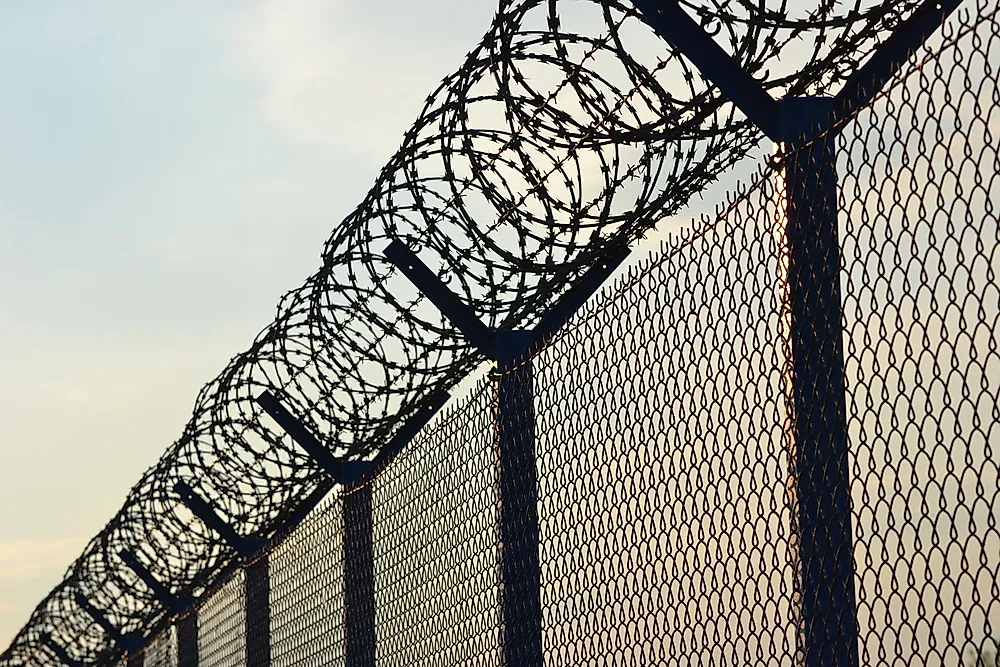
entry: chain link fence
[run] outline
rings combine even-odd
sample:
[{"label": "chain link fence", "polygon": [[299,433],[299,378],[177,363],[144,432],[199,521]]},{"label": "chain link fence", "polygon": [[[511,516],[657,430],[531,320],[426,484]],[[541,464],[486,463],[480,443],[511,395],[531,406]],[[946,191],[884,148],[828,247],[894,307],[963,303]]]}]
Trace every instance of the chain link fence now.
[{"label": "chain link fence", "polygon": [[[496,366],[469,396],[447,409],[371,481],[330,495],[286,540],[221,586],[197,608],[197,663],[200,667],[359,665],[632,665],[825,664],[995,666],[1000,629],[1000,419],[1000,87],[1000,23],[995,2],[966,5],[886,90],[831,136],[770,164],[715,217],[696,222],[594,299],[560,332],[519,360]],[[837,171],[836,211],[839,253],[810,238],[821,264],[797,265],[794,248],[795,187],[823,191],[816,183],[789,184],[787,165],[830,161]],[[180,665],[178,629],[173,626],[127,660],[148,667]],[[843,436],[845,455],[808,449]],[[831,265],[837,278],[813,293],[801,286],[822,280]]]}]

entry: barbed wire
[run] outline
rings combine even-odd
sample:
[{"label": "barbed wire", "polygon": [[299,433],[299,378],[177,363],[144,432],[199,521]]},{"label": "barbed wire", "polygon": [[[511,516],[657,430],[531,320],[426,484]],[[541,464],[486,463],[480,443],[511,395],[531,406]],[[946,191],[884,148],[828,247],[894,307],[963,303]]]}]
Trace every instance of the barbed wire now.
[{"label": "barbed wire", "polygon": [[[502,328],[530,326],[589,268],[680,208],[759,142],[759,134],[711,84],[655,34],[629,2],[586,0],[502,1],[489,31],[460,67],[429,96],[419,116],[361,204],[334,229],[323,250],[321,268],[280,301],[275,320],[198,395],[191,418],[180,437],[129,493],[123,506],[40,605],[0,660],[0,665],[55,663],[39,640],[47,632],[77,660],[95,663],[110,651],[110,640],[77,605],[75,595],[82,592],[125,634],[144,634],[169,613],[116,555],[127,548],[178,594],[200,596],[234,560],[234,554],[180,502],[172,488],[177,481],[193,481],[226,521],[248,535],[269,538],[322,482],[320,470],[259,409],[253,399],[264,389],[274,392],[339,458],[370,459],[403,423],[465,377],[484,359],[381,255],[388,241],[399,238],[421,254],[488,326]],[[871,0],[867,2],[682,0],[682,5],[775,96],[827,93],[836,88],[917,5],[917,0]]]}]

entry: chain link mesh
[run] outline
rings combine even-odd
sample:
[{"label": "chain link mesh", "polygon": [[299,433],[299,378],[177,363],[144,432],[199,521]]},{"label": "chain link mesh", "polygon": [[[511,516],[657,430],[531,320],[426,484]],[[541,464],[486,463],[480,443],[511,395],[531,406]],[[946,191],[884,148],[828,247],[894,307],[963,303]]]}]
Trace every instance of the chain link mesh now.
[{"label": "chain link mesh", "polygon": [[[784,179],[774,165],[738,194],[716,219],[702,221],[627,275],[529,359],[536,438],[542,651],[547,664],[796,664],[802,660],[798,562],[807,546],[798,543],[789,454],[789,338]],[[1000,368],[997,338],[1000,309],[997,201],[1000,167],[995,138],[1000,119],[994,62],[1000,62],[996,12],[987,5],[949,24],[920,64],[838,131],[844,358],[859,657],[861,664],[987,665],[1000,624],[1000,491],[996,454]],[[504,373],[523,373],[523,365],[491,375],[467,401],[444,416],[373,482],[377,664],[503,664],[505,586],[503,572],[502,505],[495,420]],[[336,604],[312,612],[312,623],[339,613]],[[817,336],[837,323],[817,321]]]},{"label": "chain link mesh", "polygon": [[377,664],[396,665],[436,662],[458,665],[499,665],[499,589],[496,475],[492,445],[493,431],[491,393],[482,386],[474,396],[442,418],[437,427],[409,449],[375,480],[373,494]]},{"label": "chain link mesh", "polygon": [[339,502],[325,502],[310,518],[270,555],[271,573],[271,658],[273,667],[324,665],[343,661],[344,647],[344,581],[342,547],[343,523]]},{"label": "chain link mesh", "polygon": [[945,27],[942,49],[929,51],[919,66],[846,126],[841,136],[840,159],[845,299],[845,333],[855,536],[861,662],[868,664],[973,664],[977,653],[996,664],[995,642],[1000,640],[1000,425],[1000,282],[1000,220],[996,204],[1000,199],[1000,89],[997,84],[1000,59],[1000,24],[995,3],[982,3],[979,18],[972,12]]},{"label": "chain link mesh", "polygon": [[665,246],[660,257],[634,270],[608,297],[534,358],[538,392],[543,581],[546,649],[555,664],[737,663],[792,654],[796,640],[787,600],[793,588],[789,559],[790,514],[784,499],[788,469],[783,450],[782,351],[780,344],[774,185],[765,179],[752,188],[717,221],[688,238]]},{"label": "chain link mesh", "polygon": [[198,609],[198,667],[238,667],[244,663],[245,633],[245,616],[246,600],[244,591],[245,577],[242,570],[238,570],[234,575],[209,597]]},{"label": "chain link mesh", "polygon": [[176,667],[178,663],[177,648],[177,634],[175,626],[171,626],[152,639],[142,651],[143,667]]},{"label": "chain link mesh", "polygon": [[[1000,110],[1000,26],[994,1],[962,10],[889,88],[836,131],[841,321],[833,314],[810,323],[818,339],[832,331],[843,350],[846,469],[829,460],[807,474],[796,424],[802,418],[796,364],[803,324],[794,322],[793,292],[822,272],[792,272],[789,248],[790,202],[781,169],[796,157],[776,158],[714,218],[701,220],[631,270],[554,337],[515,364],[498,366],[465,400],[447,410],[367,486],[334,494],[267,556],[269,628],[246,621],[247,582],[240,572],[198,609],[200,665],[263,664],[245,633],[263,633],[268,662],[278,667],[349,664],[406,665],[533,665],[530,619],[540,613],[540,653],[547,664],[786,665],[809,663],[808,581],[825,562],[850,563],[857,637],[836,634],[855,620],[827,617],[831,643],[842,642],[864,665],[997,665],[996,642],[1000,636],[1000,349],[1000,218]],[[813,511],[809,484],[849,493],[852,548],[820,553],[804,522]],[[176,636],[172,627],[144,649],[144,667],[176,666]],[[534,457],[503,449],[508,435],[525,427],[530,421]],[[836,410],[818,410],[810,429],[836,428]],[[826,369],[805,381],[836,384],[819,358],[801,362]],[[371,524],[370,545],[350,539],[366,521]],[[537,602],[524,583],[537,566]]]}]

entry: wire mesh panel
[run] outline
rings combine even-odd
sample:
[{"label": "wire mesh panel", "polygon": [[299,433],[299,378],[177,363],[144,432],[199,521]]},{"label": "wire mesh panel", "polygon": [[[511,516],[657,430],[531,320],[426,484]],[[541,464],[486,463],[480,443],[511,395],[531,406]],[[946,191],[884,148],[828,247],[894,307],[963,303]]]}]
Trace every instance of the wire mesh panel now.
[{"label": "wire mesh panel", "polygon": [[[929,61],[903,79],[846,128],[840,144],[842,271],[851,474],[836,478],[832,459],[803,478],[790,457],[801,457],[791,407],[801,387],[833,381],[808,357],[798,371],[788,356],[804,335],[822,337],[840,318],[821,312],[803,326],[790,323],[790,294],[822,276],[815,267],[790,273],[787,182],[778,166],[692,239],[667,245],[663,257],[634,272],[616,292],[535,358],[539,421],[546,655],[554,663],[789,663],[803,660],[805,624],[826,623],[829,642],[836,642],[843,619],[834,617],[828,600],[814,601],[819,618],[802,617],[810,592],[801,586],[826,561],[855,561],[862,664],[993,664],[1000,621],[1000,488],[997,474],[1000,306],[997,201],[1000,167],[996,139],[1000,123],[994,63],[1000,62],[995,5],[986,4],[949,25]],[[827,484],[851,489],[854,552],[817,553],[817,534],[802,533],[807,514],[823,515]],[[783,162],[823,163],[817,141]],[[808,431],[834,428],[834,416],[820,409]],[[814,509],[800,497],[812,484]]]},{"label": "wire mesh panel", "polygon": [[1000,463],[1000,287],[996,278],[1000,272],[1000,90],[997,83],[1000,43],[997,5],[993,1],[970,9],[946,26],[940,42],[921,54],[921,67],[912,70],[844,129],[841,145],[843,247],[850,448],[854,461],[852,494],[855,514],[858,605],[862,662],[871,665],[970,665],[1000,637],[1000,487],[997,470]]},{"label": "wire mesh panel", "polygon": [[170,626],[150,641],[143,651],[143,667],[177,667],[177,635],[175,626]]},{"label": "wire mesh panel", "polygon": [[783,410],[774,186],[763,180],[715,223],[707,224],[693,237],[667,244],[659,258],[633,270],[610,297],[602,301],[535,358],[541,497],[543,592],[546,658],[552,664],[738,664],[766,659],[789,663],[795,637],[790,616],[789,515],[784,498],[787,473],[782,437]]},{"label": "wire mesh panel", "polygon": [[378,665],[501,665],[496,475],[490,390],[484,384],[471,399],[439,421],[438,425],[416,442],[376,480],[373,495],[377,661]]},{"label": "wire mesh panel", "polygon": [[274,667],[306,667],[344,664],[344,628],[343,561],[342,539],[343,529],[341,508],[338,497],[331,496],[270,555],[271,663]]},{"label": "wire mesh panel", "polygon": [[[1000,620],[1000,154],[1000,8],[994,0],[967,7],[872,104],[828,132],[809,132],[809,117],[785,112],[832,104],[817,99],[782,102],[781,144],[772,162],[714,218],[703,220],[631,271],[550,340],[496,366],[480,386],[359,486],[338,486],[285,540],[213,592],[197,609],[199,667],[316,667],[328,665],[716,665],[955,665],[996,667]],[[145,646],[142,667],[178,667],[177,631],[171,627]]]},{"label": "wire mesh panel", "polygon": [[198,609],[198,667],[241,667],[245,662],[245,614],[244,573],[239,569],[232,577],[209,597]]}]

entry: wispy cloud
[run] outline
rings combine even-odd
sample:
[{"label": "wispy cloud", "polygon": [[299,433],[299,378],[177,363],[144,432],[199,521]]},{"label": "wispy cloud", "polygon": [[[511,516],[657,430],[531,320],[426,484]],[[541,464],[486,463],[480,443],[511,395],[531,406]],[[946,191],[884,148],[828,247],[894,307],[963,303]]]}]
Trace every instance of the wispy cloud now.
[{"label": "wispy cloud", "polygon": [[[71,538],[0,540],[0,580],[21,580],[49,574],[54,570],[64,570],[79,555],[86,544],[87,538]],[[6,604],[0,611],[11,611],[12,605]]]},{"label": "wispy cloud", "polygon": [[297,140],[327,145],[356,155],[382,159],[397,147],[401,131],[412,118],[414,102],[428,92],[425,86],[414,86],[408,74],[413,65],[404,61],[387,62],[380,57],[375,35],[365,34],[346,19],[343,3],[312,0],[261,1],[235,22],[233,27],[234,61],[246,76],[260,87],[259,109],[275,126]]},{"label": "wispy cloud", "polygon": [[[260,87],[259,108],[274,125],[297,140],[328,145],[368,159],[385,160],[398,146],[403,132],[409,126],[436,83],[460,66],[463,54],[478,41],[485,26],[484,17],[456,13],[454,8],[432,6],[416,10],[403,4],[378,11],[378,16],[347,2],[324,0],[261,0],[233,20],[229,28],[233,62],[239,73]],[[455,23],[454,39],[441,39],[440,30],[429,40],[421,24],[433,21]]]}]

